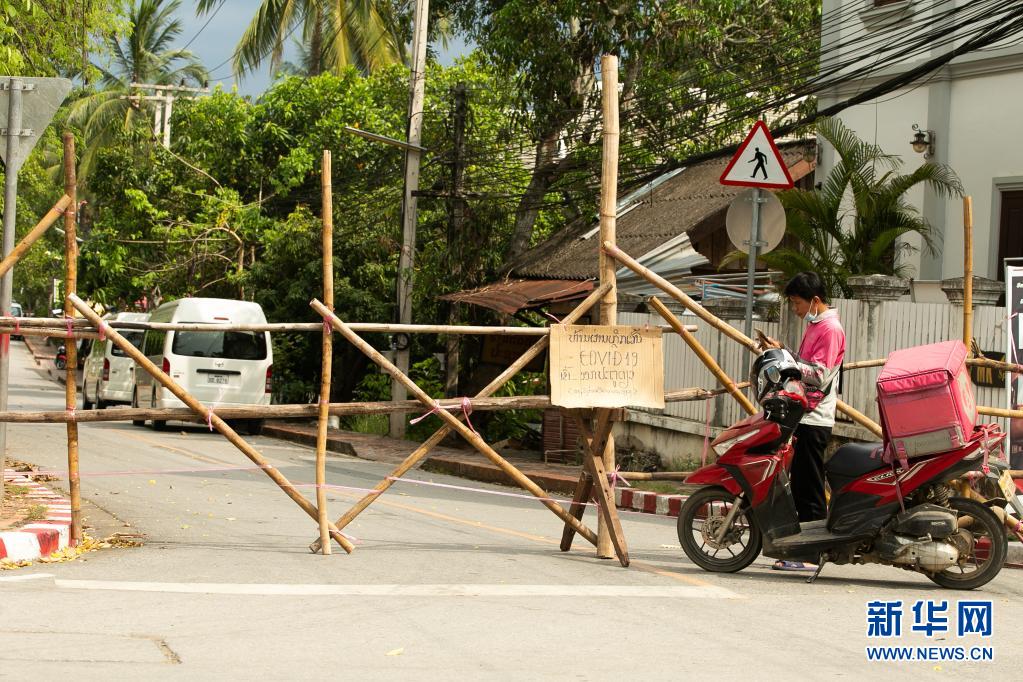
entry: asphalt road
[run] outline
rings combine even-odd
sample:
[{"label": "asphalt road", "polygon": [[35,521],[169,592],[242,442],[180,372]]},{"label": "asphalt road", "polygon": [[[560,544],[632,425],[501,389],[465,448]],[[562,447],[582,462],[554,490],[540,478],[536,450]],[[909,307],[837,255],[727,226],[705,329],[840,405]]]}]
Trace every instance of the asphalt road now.
[{"label": "asphalt road", "polygon": [[[1023,667],[1018,633],[1023,632],[1023,572],[1007,570],[979,593],[943,591],[921,576],[886,567],[828,566],[816,584],[807,586],[804,575],[772,571],[766,558],[737,575],[708,574],[687,561],[678,546],[673,519],[626,513],[623,522],[633,559],[630,570],[597,558],[582,539],[569,554],[558,551],[562,523],[534,500],[400,482],[346,530],[359,540],[355,554],[310,555],[306,545],[317,536],[315,523],[264,476],[225,440],[199,426],[179,426],[166,432],[112,423],[81,425],[82,488],[89,520],[100,531],[135,528],[148,538],[142,548],[103,550],[75,562],[34,566],[0,574],[0,679],[33,679],[69,674],[85,680],[133,678],[286,679],[620,679],[629,675],[703,679],[874,678],[909,675],[925,679],[1002,679]],[[914,601],[962,599],[993,600],[993,636],[909,633]],[[12,360],[11,409],[62,409],[63,393],[15,342]],[[9,455],[48,468],[67,468],[64,426],[14,424],[9,427]],[[867,662],[864,647],[877,644],[993,647],[994,662]],[[253,438],[254,445],[296,485],[314,480],[312,449],[266,438]],[[866,603],[875,600],[903,600],[903,637],[893,640],[867,639]],[[387,472],[381,464],[331,455],[327,472],[330,484],[368,489]],[[514,490],[413,471],[415,479],[507,494]],[[355,490],[332,490],[328,499],[335,518],[359,495]]]}]

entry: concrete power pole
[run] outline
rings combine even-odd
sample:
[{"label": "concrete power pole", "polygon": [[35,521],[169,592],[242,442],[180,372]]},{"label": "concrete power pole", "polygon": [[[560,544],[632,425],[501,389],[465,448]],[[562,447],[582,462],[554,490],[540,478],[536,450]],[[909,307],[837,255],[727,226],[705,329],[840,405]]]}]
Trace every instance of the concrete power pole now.
[{"label": "concrete power pole", "polygon": [[171,117],[175,99],[195,99],[200,95],[209,93],[209,87],[205,84],[200,88],[181,85],[165,85],[141,83],[131,83],[130,88],[134,91],[152,91],[156,94],[134,94],[123,97],[134,102],[149,101],[154,102],[154,138],[160,141],[165,148],[169,148],[171,140]]},{"label": "concrete power pole", "polygon": [[[422,121],[425,92],[425,73],[429,0],[417,0],[414,22],[413,59],[410,82],[410,99],[407,142],[411,146],[406,149],[402,222],[402,242],[397,283],[397,301],[399,324],[410,324],[412,320],[412,298],[414,258],[416,242],[417,212],[417,195],[420,170]],[[394,337],[400,341],[395,344],[396,355],[395,364],[401,372],[407,374],[410,363],[410,336],[399,334]],[[404,438],[406,424],[404,413],[391,413],[389,435],[395,438]],[[392,380],[391,397],[395,401],[406,400],[406,388],[396,380]]]},{"label": "concrete power pole", "polygon": [[[462,280],[465,251],[461,245],[467,243],[464,232],[465,202],[462,195],[465,163],[465,136],[468,102],[466,84],[459,82],[453,90],[452,132],[453,136],[453,156],[451,164],[451,195],[448,201],[449,206],[448,251],[448,270],[454,283],[461,288],[465,284]],[[446,339],[446,369],[445,396],[454,397],[458,394],[458,378],[460,358],[460,336],[451,333]],[[449,304],[448,324],[454,325],[459,323],[459,303],[452,300]]]}]

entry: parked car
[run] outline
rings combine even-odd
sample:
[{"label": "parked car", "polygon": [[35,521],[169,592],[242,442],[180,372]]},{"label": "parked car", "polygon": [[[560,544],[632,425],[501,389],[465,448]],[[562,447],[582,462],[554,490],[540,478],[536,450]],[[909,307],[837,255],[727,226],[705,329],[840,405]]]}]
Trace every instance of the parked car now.
[{"label": "parked car", "polygon": [[[93,342],[92,348],[84,363],[82,385],[83,409],[97,408],[102,409],[111,403],[131,403],[134,384],[135,362],[110,340]],[[151,316],[147,313],[119,313],[103,318],[109,322],[145,322]],[[120,334],[137,348],[141,347],[144,334],[144,330],[119,330]]]},{"label": "parked car", "polygon": [[[11,316],[16,317],[24,317],[23,307],[17,302],[11,301]],[[23,337],[19,334],[12,334],[11,339],[17,340],[21,340]]]},{"label": "parked car", "polygon": [[[173,331],[147,330],[142,341],[142,352],[153,362],[200,402],[215,407],[229,405],[269,405],[270,399],[273,358],[269,332],[239,331]],[[255,303],[236,300],[205,298],[186,298],[163,304],[152,312],[150,322],[266,324],[262,307]],[[184,407],[183,403],[140,368],[136,368],[132,404],[136,407],[152,408]],[[250,419],[246,425],[250,434],[261,433],[263,419]],[[161,430],[167,423],[162,420],[153,420],[153,427]],[[137,420],[134,425],[144,425],[144,420]]]}]

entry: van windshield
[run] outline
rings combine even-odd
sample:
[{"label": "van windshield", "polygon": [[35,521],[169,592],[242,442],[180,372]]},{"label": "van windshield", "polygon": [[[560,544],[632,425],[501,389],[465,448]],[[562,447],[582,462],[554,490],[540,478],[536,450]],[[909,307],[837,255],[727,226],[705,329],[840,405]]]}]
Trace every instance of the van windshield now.
[{"label": "van windshield", "polygon": [[[133,345],[136,349],[140,349],[144,335],[144,332],[138,331],[124,331],[120,334]],[[127,357],[126,353],[121,349],[111,343],[111,355],[115,357]]]},{"label": "van windshield", "polygon": [[243,360],[266,360],[267,354],[265,333],[259,332],[229,332],[175,332],[171,353],[183,356],[221,358]]}]

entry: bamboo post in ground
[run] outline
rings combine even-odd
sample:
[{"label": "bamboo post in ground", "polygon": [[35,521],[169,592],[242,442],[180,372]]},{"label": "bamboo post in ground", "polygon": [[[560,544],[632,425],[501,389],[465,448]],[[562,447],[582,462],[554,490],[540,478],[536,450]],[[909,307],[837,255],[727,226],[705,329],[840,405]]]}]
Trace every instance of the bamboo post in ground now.
[{"label": "bamboo post in ground", "polygon": [[[603,136],[599,225],[601,243],[616,243],[617,193],[619,150],[619,126],[618,57],[613,55],[602,55],[601,60]],[[617,323],[617,310],[616,263],[602,248],[599,252],[599,274],[601,284],[609,283],[612,287],[600,302],[600,320],[602,325],[613,325]],[[612,540],[609,527],[603,516],[598,516],[598,532],[597,555],[602,558],[612,558]],[[615,444],[613,436],[609,436],[602,452],[604,469],[615,470]]]},{"label": "bamboo post in ground", "polygon": [[71,204],[74,199],[65,194],[30,231],[0,263],[0,278],[12,267],[13,267],[24,254],[57,220]]},{"label": "bamboo post in ground", "polygon": [[[733,326],[715,316],[686,294],[666,280],[642,265],[612,243],[605,241],[602,248],[618,261],[649,282],[661,289],[706,322],[734,340],[745,346],[752,352],[757,352],[757,347],[755,342]],[[882,435],[881,426],[859,411],[839,399],[836,406],[838,410],[844,413],[853,420],[879,437]]]},{"label": "bamboo post in ground", "polygon": [[[316,508],[296,490],[294,485],[247,442],[214,411],[201,403],[180,386],[114,329],[104,326],[106,336],[140,367],[192,410],[194,414],[201,417],[258,466],[304,511],[314,520],[319,520]],[[79,312],[98,328],[104,324],[100,317],[75,294],[69,294],[68,298]],[[354,546],[336,527],[330,526],[331,537],[349,553],[354,550]]]},{"label": "bamboo post in ground", "polygon": [[669,325],[678,332],[697,356],[720,383],[748,414],[755,414],[757,410],[749,398],[738,389],[735,382],[731,379],[691,332],[686,329],[674,314],[658,299],[651,296],[648,301]]},{"label": "bamboo post in ground", "polygon": [[[436,415],[519,485],[539,499],[544,505],[591,542],[596,544],[596,535],[578,520],[573,517],[559,504],[548,497],[547,493],[490,447],[479,435],[446,410],[437,410]],[[435,401],[385,357],[354,332],[332,312],[326,309],[320,301],[314,299],[310,303],[313,308],[353,345],[362,352],[389,375],[400,383],[429,409],[434,409]]]},{"label": "bamboo post in ground", "polygon": [[[64,313],[67,318],[74,317],[74,309],[69,298],[77,293],[77,261],[78,257],[76,220],[77,214],[75,139],[71,132],[64,132],[63,140],[65,196],[70,200],[64,212],[65,246],[65,292]],[[70,541],[73,546],[82,541],[81,505],[79,463],[79,443],[78,424],[69,420],[66,426],[71,510]],[[76,376],[78,364],[77,341],[70,337],[66,343],[66,382],[65,387],[66,409],[72,413],[77,408],[77,395]]]},{"label": "bamboo post in ground", "polygon": [[[337,520],[336,525],[340,530],[349,524],[398,479],[424,459],[453,429],[445,424],[400,463],[382,480]],[[485,398],[492,395],[503,386],[524,367],[546,350],[549,344],[549,336],[545,336],[537,341],[521,356],[477,394],[477,398]],[[596,304],[610,286],[605,284],[598,287],[592,292],[562,320],[562,324],[574,324]],[[319,539],[310,544],[310,550],[314,552],[319,551]]]},{"label": "bamboo post in ground", "polygon": [[964,220],[964,289],[963,312],[963,342],[969,350],[972,346],[973,295],[973,224],[972,197],[967,196],[963,198]]},{"label": "bamboo post in ground", "polygon": [[[332,368],[332,330],[324,324],[322,336],[321,378],[317,437],[316,446],[316,493],[321,552],[325,555],[331,554],[331,547],[329,541],[329,519],[327,515],[325,461]],[[324,149],[322,163],[322,259],[324,304],[330,311],[334,309],[332,236],[333,232],[331,171],[331,152]]]}]

